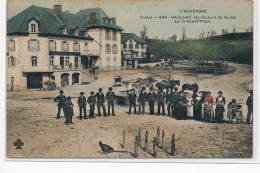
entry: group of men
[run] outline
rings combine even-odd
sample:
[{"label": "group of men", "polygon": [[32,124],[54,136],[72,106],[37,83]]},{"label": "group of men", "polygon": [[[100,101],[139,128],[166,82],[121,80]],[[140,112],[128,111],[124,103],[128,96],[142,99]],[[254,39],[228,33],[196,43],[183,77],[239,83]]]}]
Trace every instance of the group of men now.
[{"label": "group of men", "polygon": [[[112,108],[112,115],[115,116],[116,116],[114,110],[115,97],[115,93],[112,91],[112,87],[109,87],[109,91],[106,94],[106,96],[104,96],[103,90],[101,87],[95,95],[94,91],[92,91],[91,90],[90,95],[87,99],[84,95],[85,94],[84,92],[80,92],[80,96],[79,96],[77,101],[79,109],[80,115],[79,114],[79,119],[82,120],[82,118],[86,119],[91,118],[89,119],[97,118],[94,116],[95,106],[96,104],[97,106],[98,112],[98,116],[101,116],[101,109],[102,107],[104,117],[105,116],[109,116],[110,115],[110,111]],[[66,118],[66,111],[65,106],[67,101],[67,97],[62,94],[64,94],[63,90],[60,90],[60,95],[55,98],[54,99],[55,102],[58,102],[58,108],[57,119],[59,119],[61,110],[63,109],[63,111]],[[86,107],[88,103],[89,105],[89,116],[87,117]],[[108,112],[106,112],[105,101],[107,101],[108,105]]]}]

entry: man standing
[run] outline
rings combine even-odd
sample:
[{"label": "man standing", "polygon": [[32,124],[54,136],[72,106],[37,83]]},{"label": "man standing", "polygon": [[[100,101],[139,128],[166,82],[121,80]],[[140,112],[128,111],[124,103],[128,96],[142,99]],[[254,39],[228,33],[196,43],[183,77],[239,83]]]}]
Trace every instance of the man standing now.
[{"label": "man standing", "polygon": [[60,117],[60,113],[62,107],[63,110],[63,114],[64,112],[64,105],[66,100],[66,96],[63,95],[64,91],[63,93],[63,90],[60,90],[60,95],[55,98],[54,97],[54,102],[58,102],[58,106],[57,104],[58,108],[57,119],[61,118]]},{"label": "man standing", "polygon": [[99,117],[101,117],[100,107],[102,107],[103,111],[103,115],[106,116],[106,111],[104,103],[105,103],[105,98],[103,93],[102,92],[103,89],[101,88],[99,88],[99,92],[98,93],[97,92],[95,96],[97,100],[97,104],[98,112]]},{"label": "man standing", "polygon": [[142,114],[144,114],[145,110],[145,103],[147,99],[147,93],[145,91],[145,87],[142,87],[142,89],[138,97],[138,100],[137,100],[139,103],[139,115],[141,112],[141,107],[142,109]]},{"label": "man standing", "polygon": [[160,109],[162,106],[162,114],[164,117],[165,113],[165,109],[166,95],[162,88],[161,87],[157,95],[158,107],[158,111],[157,115],[160,115]]},{"label": "man standing", "polygon": [[153,90],[153,87],[150,87],[150,92],[148,93],[147,100],[149,104],[150,114],[151,115],[155,114],[154,113],[154,104],[156,100],[156,94]]},{"label": "man standing", "polygon": [[96,100],[95,95],[94,97],[94,93],[92,90],[90,94],[92,95],[89,96],[87,101],[90,107],[90,110],[89,115],[90,119],[95,118],[96,118],[94,115],[95,106]]},{"label": "man standing", "polygon": [[170,111],[171,113],[170,109],[171,111],[171,97],[173,93],[171,88],[167,88],[166,96],[166,100],[167,108],[168,116],[170,116]]},{"label": "man standing", "polygon": [[174,89],[174,93],[173,93],[170,95],[171,99],[170,98],[171,103],[172,113],[172,117],[176,116],[177,111],[179,103],[179,96],[180,98],[178,91],[177,93],[178,90],[179,89],[175,87]]},{"label": "man standing", "polygon": [[[253,113],[253,90],[251,90],[249,91],[250,95],[247,99],[246,104],[248,107],[247,122],[246,120],[247,124],[250,124],[250,120],[251,116]],[[253,120],[252,121],[253,123]]]},{"label": "man standing", "polygon": [[136,114],[136,97],[135,90],[133,89],[131,89],[129,95],[129,110],[128,114],[131,114],[131,108],[133,105],[134,109],[134,113]]},{"label": "man standing", "polygon": [[86,115],[86,97],[84,96],[84,92],[80,92],[80,97],[79,97],[77,102],[79,107],[80,115],[80,120],[82,120],[82,109],[84,112],[84,119],[88,119]]},{"label": "man standing", "polygon": [[108,117],[110,114],[110,106],[112,109],[112,115],[115,116],[116,116],[114,112],[114,106],[115,98],[115,94],[112,90],[112,87],[109,87],[109,90],[106,95],[106,99],[108,103]]}]

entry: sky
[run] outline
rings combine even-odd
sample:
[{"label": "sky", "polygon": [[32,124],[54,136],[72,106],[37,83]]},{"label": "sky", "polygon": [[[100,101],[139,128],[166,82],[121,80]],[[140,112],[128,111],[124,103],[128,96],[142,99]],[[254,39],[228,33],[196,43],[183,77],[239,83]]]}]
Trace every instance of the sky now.
[{"label": "sky", "polygon": [[[62,4],[62,11],[68,11],[72,13],[76,13],[81,9],[101,7],[109,17],[116,17],[117,24],[125,30],[122,32],[129,32],[134,33],[140,36],[140,32],[144,25],[147,26],[148,32],[148,38],[166,39],[176,33],[178,40],[181,37],[183,28],[186,28],[186,34],[188,38],[198,38],[200,33],[204,31],[206,33],[212,29],[219,35],[222,29],[226,29],[230,32],[232,32],[234,26],[236,28],[236,32],[245,32],[246,29],[253,25],[253,4],[252,0],[192,0],[133,0],[76,0],[7,0],[7,19],[11,18],[24,10],[30,6],[35,5],[52,9],[55,4]],[[183,22],[176,23],[176,19],[172,19],[171,16],[198,16],[201,20],[201,17],[222,17],[222,19],[211,19],[209,23],[181,23]],[[185,10],[206,10],[206,13],[183,13]],[[152,19],[140,19],[146,16],[152,16]],[[223,19],[224,16],[230,17],[233,16],[233,19]],[[158,18],[165,15],[167,19]],[[204,22],[209,22],[206,18]]]}]

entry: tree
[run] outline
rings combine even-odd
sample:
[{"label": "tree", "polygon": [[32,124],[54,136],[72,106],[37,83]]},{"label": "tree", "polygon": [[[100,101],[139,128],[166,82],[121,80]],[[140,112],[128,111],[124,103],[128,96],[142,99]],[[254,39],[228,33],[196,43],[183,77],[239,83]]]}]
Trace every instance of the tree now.
[{"label": "tree", "polygon": [[204,30],[201,34],[200,32],[199,38],[201,39],[204,39],[206,34]]},{"label": "tree", "polygon": [[222,29],[222,35],[228,34],[228,30],[226,29]]},{"label": "tree", "polygon": [[177,38],[177,35],[175,34],[168,38],[169,42],[170,41],[176,42]]},{"label": "tree", "polygon": [[142,40],[146,40],[148,38],[147,35],[148,32],[147,27],[148,26],[144,25],[142,30],[140,31],[140,35]]},{"label": "tree", "polygon": [[187,39],[186,31],[186,27],[183,27],[182,30],[183,31],[182,35],[182,39],[183,41]]}]

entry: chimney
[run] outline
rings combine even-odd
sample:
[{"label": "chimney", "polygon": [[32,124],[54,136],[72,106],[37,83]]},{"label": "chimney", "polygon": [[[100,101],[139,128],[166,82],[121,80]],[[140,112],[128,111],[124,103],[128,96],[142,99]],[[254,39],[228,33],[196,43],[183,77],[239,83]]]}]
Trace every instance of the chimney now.
[{"label": "chimney", "polygon": [[96,12],[92,12],[94,13],[90,13],[89,16],[89,20],[90,24],[95,24],[97,20],[97,16]]},{"label": "chimney", "polygon": [[53,7],[53,11],[56,16],[61,20],[62,20],[62,5],[54,5]]},{"label": "chimney", "polygon": [[113,17],[111,18],[113,23],[116,24],[116,19],[117,18]]}]

